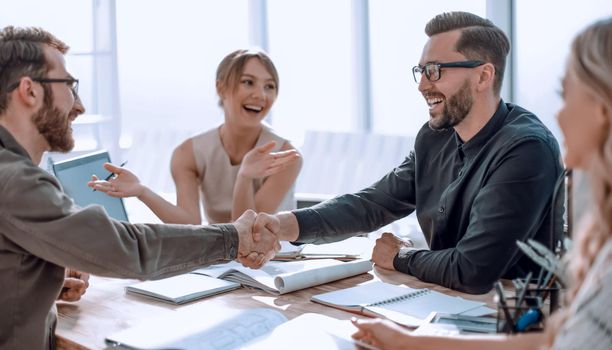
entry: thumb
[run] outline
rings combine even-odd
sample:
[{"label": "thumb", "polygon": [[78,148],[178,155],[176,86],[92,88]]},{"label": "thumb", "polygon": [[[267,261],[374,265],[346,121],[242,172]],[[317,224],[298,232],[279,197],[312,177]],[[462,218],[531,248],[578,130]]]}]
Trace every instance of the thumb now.
[{"label": "thumb", "polygon": [[275,141],[271,141],[267,143],[257,148],[257,149],[259,153],[267,153],[269,152],[275,147],[276,143]]}]

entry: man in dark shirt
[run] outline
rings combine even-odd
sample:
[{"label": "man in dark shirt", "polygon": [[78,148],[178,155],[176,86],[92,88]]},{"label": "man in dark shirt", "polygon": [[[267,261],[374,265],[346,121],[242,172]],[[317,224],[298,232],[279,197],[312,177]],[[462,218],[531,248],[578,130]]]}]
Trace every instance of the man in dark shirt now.
[{"label": "man in dark shirt", "polygon": [[505,34],[490,21],[469,13],[455,12],[438,15],[428,23],[425,30],[430,39],[424,48],[419,65],[413,68],[414,78],[429,107],[430,118],[417,135],[415,149],[404,162],[373,185],[358,192],[337,197],[310,208],[276,215],[280,223],[280,238],[301,243],[322,243],[341,240],[356,234],[375,230],[416,210],[418,220],[431,250],[419,250],[407,247],[396,236],[385,234],[377,241],[372,258],[377,265],[413,275],[422,280],[470,293],[485,293],[499,277],[513,278],[536,268],[517,250],[516,241],[533,238],[550,246],[551,239],[549,209],[556,181],[562,172],[558,144],[552,135],[536,116],[520,107],[500,100],[500,91],[509,43]]}]

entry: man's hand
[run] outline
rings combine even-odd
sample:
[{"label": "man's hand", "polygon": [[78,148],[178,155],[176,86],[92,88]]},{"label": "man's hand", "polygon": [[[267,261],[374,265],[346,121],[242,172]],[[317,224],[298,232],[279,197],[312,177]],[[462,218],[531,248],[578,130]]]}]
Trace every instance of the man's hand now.
[{"label": "man's hand", "polygon": [[89,274],[78,271],[68,268],[65,273],[65,277],[64,284],[59,296],[58,295],[58,300],[72,302],[78,301],[85,292],[89,285]]},{"label": "man's hand", "polygon": [[[253,228],[254,232],[260,232],[265,230],[269,230],[277,236],[279,240],[288,241],[292,242],[297,240],[299,236],[299,228],[296,216],[291,212],[283,212],[273,215],[263,213],[259,213],[256,220]],[[258,240],[256,236],[254,240]]]},{"label": "man's hand", "polygon": [[385,232],[380,238],[376,240],[376,243],[372,253],[372,260],[376,265],[387,269],[394,270],[393,261],[399,252],[401,248],[412,247],[413,245],[411,241],[406,241],[402,240],[391,233]]},{"label": "man's hand", "polygon": [[[280,244],[275,233],[279,227],[277,223],[270,219],[269,215],[260,219],[253,210],[246,210],[234,224],[238,232],[239,237],[238,258],[237,260],[245,266],[252,268],[260,268],[268,261],[273,258],[280,249]],[[261,223],[255,228],[256,217]]]}]

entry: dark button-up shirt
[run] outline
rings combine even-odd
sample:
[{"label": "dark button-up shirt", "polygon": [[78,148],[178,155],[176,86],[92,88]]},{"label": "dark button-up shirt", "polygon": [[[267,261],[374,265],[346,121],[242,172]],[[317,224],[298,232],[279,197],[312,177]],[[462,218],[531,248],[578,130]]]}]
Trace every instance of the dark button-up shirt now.
[{"label": "dark button-up shirt", "polygon": [[463,143],[454,130],[435,131],[424,125],[417,136],[414,150],[403,163],[372,185],[356,193],[340,196],[313,207],[295,211],[300,230],[299,243],[321,243],[341,240],[358,233],[371,232],[416,210],[417,218],[431,250],[402,249],[393,262],[395,269],[415,276],[422,280],[470,293],[485,293],[499,277],[513,278],[535,269],[535,265],[520,253],[515,242],[532,237],[550,247],[552,231],[550,220],[550,204],[556,181],[562,172],[559,148],[554,137],[535,115],[518,106],[501,101],[497,110],[487,124],[468,142]]},{"label": "dark button-up shirt", "polygon": [[72,267],[78,270],[104,276],[149,279],[161,278],[213,263],[235,259],[237,255],[238,235],[233,225],[192,226],[188,225],[156,225],[132,224],[111,219],[100,206],[76,207],[71,199],[64,194],[57,180],[32,162],[29,156],[6,129],[0,126],[0,287],[0,349],[42,349],[49,346],[52,327],[54,323],[54,302],[58,296],[64,280],[64,267]]}]

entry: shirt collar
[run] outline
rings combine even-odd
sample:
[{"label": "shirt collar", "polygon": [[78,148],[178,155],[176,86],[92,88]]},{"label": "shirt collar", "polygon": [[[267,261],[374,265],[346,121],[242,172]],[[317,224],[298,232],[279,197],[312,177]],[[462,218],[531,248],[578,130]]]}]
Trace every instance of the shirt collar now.
[{"label": "shirt collar", "polygon": [[487,142],[503,125],[503,122],[509,112],[508,106],[501,99],[496,111],[491,118],[479,132],[467,142],[464,143],[455,131],[455,139],[457,143],[457,146],[460,151],[464,152],[467,157],[470,158],[478,152],[481,146]]},{"label": "shirt collar", "polygon": [[7,129],[0,125],[0,148],[3,148],[11,152],[15,153],[24,157],[31,160],[30,156],[26,150],[21,146],[13,136]]}]

